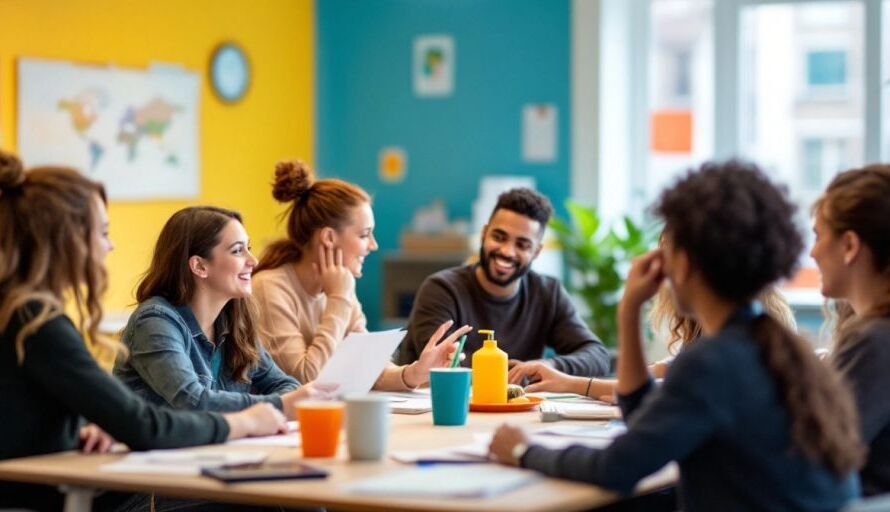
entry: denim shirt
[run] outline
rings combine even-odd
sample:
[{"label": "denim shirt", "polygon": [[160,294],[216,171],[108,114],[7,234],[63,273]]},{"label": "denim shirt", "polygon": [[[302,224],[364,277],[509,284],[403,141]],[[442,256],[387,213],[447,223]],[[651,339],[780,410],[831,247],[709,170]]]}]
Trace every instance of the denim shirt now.
[{"label": "denim shirt", "polygon": [[202,331],[189,305],[175,306],[157,295],[141,303],[130,317],[121,339],[131,352],[128,361],[115,363],[114,374],[131,389],[151,403],[171,406],[178,409],[209,410],[222,412],[239,410],[259,402],[269,402],[281,410],[282,404],[279,394],[299,388],[299,382],[281,371],[259,342],[260,361],[249,371],[249,382],[238,382],[224,363],[220,368],[218,375],[214,375],[212,362],[215,353],[223,354],[228,337],[224,323],[218,318],[216,331],[220,333],[217,345],[212,344]]}]

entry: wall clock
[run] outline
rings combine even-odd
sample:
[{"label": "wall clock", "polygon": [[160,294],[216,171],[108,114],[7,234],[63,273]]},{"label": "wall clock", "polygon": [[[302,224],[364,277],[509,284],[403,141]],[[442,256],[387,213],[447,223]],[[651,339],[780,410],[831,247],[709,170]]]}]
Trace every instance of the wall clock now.
[{"label": "wall clock", "polygon": [[209,69],[209,76],[211,87],[218,98],[225,103],[235,103],[241,100],[246,94],[250,85],[250,67],[246,52],[235,42],[226,42],[217,46],[212,53]]}]

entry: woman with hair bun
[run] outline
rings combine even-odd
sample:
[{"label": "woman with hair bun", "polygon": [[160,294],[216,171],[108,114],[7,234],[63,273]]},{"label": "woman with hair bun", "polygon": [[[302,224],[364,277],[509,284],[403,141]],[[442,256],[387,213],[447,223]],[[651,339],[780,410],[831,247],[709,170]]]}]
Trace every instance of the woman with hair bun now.
[{"label": "woman with hair bun", "polygon": [[[374,218],[369,195],[356,185],[337,179],[315,180],[311,169],[301,161],[283,161],[276,164],[273,198],[287,205],[287,237],[271,244],[262,255],[254,273],[254,293],[261,311],[259,326],[262,338],[279,367],[302,382],[314,380],[337,346],[349,333],[366,331],[366,319],[355,294],[355,279],[361,277],[365,257],[378,248],[374,235]],[[427,383],[430,368],[448,366],[455,350],[455,339],[472,329],[464,325],[445,337],[453,322],[449,321],[442,324],[432,335],[418,360],[405,366],[388,365],[373,386],[382,390],[410,390]]]},{"label": "woman with hair bun", "polygon": [[831,359],[852,387],[859,414],[862,438],[869,446],[868,458],[861,474],[864,495],[890,492],[890,401],[885,397],[890,383],[890,243],[890,165],[872,165],[864,168],[846,171],[835,177],[813,207],[815,240],[811,254],[822,275],[822,295],[842,301],[841,310],[846,312],[837,324],[834,350]]},{"label": "woman with hair bun", "polygon": [[[766,286],[794,272],[804,242],[792,219],[796,207],[752,164],[736,161],[705,164],[662,193],[653,210],[665,223],[663,246],[634,260],[617,313],[619,329],[618,400],[627,423],[627,432],[603,450],[576,445],[560,451],[534,445],[520,429],[504,425],[495,433],[489,451],[499,462],[535,469],[552,476],[596,484],[627,495],[641,479],[672,461],[679,462],[681,509],[691,511],[837,511],[859,493],[856,472],[864,460],[853,400],[838,374],[817,358],[808,343],[765,312],[754,299]],[[660,387],[655,387],[646,367],[640,332],[642,303],[653,297],[666,279],[678,313],[691,317],[701,326],[702,338],[680,352]]]}]

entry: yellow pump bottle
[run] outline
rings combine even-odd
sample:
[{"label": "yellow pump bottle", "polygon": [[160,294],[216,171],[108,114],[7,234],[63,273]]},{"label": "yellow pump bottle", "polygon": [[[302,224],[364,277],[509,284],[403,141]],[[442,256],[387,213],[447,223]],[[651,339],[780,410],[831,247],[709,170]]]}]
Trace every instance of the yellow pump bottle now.
[{"label": "yellow pump bottle", "polygon": [[472,355],[472,402],[480,404],[502,404],[507,403],[508,355],[497,347],[497,342],[494,338],[494,330],[481,330],[477,332],[489,336],[483,342],[483,346]]}]

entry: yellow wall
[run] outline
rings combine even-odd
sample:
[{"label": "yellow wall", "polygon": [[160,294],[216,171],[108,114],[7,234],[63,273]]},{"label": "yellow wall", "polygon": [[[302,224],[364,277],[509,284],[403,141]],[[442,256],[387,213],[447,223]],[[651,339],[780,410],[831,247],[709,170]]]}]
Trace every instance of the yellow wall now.
[{"label": "yellow wall", "polygon": [[[107,310],[121,310],[134,303],[133,291],[140,274],[147,268],[153,245],[164,222],[175,211],[190,204],[214,204],[240,210],[256,250],[280,233],[276,217],[280,209],[271,197],[270,183],[275,161],[282,158],[300,157],[313,162],[314,44],[314,5],[312,0],[138,0],[0,0],[0,147],[15,150],[16,56],[37,57],[110,64],[127,67],[146,67],[151,61],[175,63],[202,75],[199,137],[201,152],[201,197],[190,201],[112,202],[110,206],[111,235],[116,247],[107,260],[111,286],[105,300]],[[219,42],[232,39],[240,43],[247,53],[252,65],[252,85],[244,101],[233,106],[222,105],[213,95],[206,78],[210,53]]]}]

